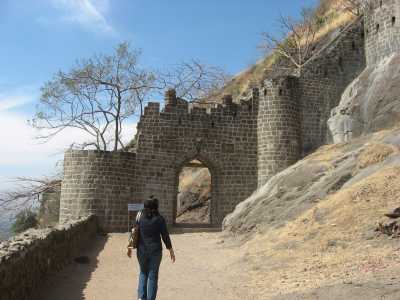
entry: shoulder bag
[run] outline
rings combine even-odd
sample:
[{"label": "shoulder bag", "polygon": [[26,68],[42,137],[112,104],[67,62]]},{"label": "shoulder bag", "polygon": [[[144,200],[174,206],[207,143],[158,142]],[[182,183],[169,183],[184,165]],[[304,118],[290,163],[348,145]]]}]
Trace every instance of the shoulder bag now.
[{"label": "shoulder bag", "polygon": [[128,244],[128,248],[136,249],[138,247],[139,237],[139,223],[142,212],[140,211],[137,215],[136,217],[135,224],[132,229],[130,235]]}]

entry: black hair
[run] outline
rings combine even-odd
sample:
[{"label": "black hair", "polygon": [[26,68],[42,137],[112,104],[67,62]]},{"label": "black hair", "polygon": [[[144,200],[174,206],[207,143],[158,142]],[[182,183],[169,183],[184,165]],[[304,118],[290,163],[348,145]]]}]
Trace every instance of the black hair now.
[{"label": "black hair", "polygon": [[150,219],[155,216],[159,215],[159,213],[158,209],[159,203],[158,199],[153,196],[150,196],[149,199],[145,200],[144,203],[144,208],[143,212],[145,217],[149,219]]}]

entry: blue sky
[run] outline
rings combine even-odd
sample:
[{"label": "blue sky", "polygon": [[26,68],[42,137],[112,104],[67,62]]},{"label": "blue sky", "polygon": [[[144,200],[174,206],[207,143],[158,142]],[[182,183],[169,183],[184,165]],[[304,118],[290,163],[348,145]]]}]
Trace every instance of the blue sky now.
[{"label": "blue sky", "polygon": [[[18,176],[40,176],[54,173],[56,162],[62,158],[63,149],[75,140],[81,141],[85,138],[80,132],[70,131],[44,145],[40,145],[33,139],[35,132],[26,124],[26,120],[32,117],[40,94],[39,90],[41,85],[60,69],[66,71],[72,66],[76,59],[89,57],[95,53],[110,53],[117,44],[126,40],[134,47],[143,49],[141,64],[153,68],[167,67],[184,60],[197,59],[204,63],[221,67],[231,74],[235,74],[254,63],[261,55],[257,48],[262,31],[276,29],[275,19],[281,14],[296,16],[302,6],[315,4],[316,0],[247,0],[89,0],[0,0],[0,190],[10,187],[8,179]],[[135,130],[135,124],[128,124],[126,139],[133,137]]]}]

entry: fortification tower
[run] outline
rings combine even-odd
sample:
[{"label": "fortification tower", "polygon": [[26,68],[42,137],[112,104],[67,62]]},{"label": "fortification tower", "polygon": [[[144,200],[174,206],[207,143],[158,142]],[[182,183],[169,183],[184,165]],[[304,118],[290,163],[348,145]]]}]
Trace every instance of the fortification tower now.
[{"label": "fortification tower", "polygon": [[301,127],[300,108],[297,98],[299,86],[297,77],[282,76],[264,81],[264,85],[259,93],[258,124],[257,128],[258,146],[258,160],[257,164],[258,172],[258,187],[262,186],[269,178],[285,168],[293,164],[299,160],[301,153]]},{"label": "fortification tower", "polygon": [[135,173],[135,154],[126,152],[107,152],[91,150],[69,150],[65,153],[64,160],[64,176],[62,181],[60,205],[60,223],[62,223],[92,214],[96,215],[101,229],[108,232],[118,232],[127,230],[127,204],[131,202],[134,195],[135,187],[134,183]]},{"label": "fortification tower", "polygon": [[365,7],[365,35],[366,55],[367,65],[373,65],[392,53],[400,50],[400,0],[370,0]]}]

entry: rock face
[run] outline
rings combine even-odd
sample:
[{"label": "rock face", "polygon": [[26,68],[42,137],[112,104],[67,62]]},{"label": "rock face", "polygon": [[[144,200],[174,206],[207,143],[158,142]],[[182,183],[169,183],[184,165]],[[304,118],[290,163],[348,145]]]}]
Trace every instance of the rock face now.
[{"label": "rock face", "polygon": [[400,54],[396,53],[384,59],[376,65],[369,67],[347,87],[338,106],[332,112],[331,117],[328,122],[330,130],[334,138],[334,142],[346,142],[352,138],[380,130],[394,125],[399,120],[400,114],[400,99],[398,96],[400,86],[399,82],[400,78]]},{"label": "rock face", "polygon": [[400,69],[399,65],[400,59],[400,29],[396,17],[399,13],[400,0],[378,1],[370,0],[364,8],[365,52],[367,67],[345,90],[338,106],[332,110],[331,117],[328,122],[329,128],[335,142],[346,142],[352,138],[393,126],[397,121],[400,115],[400,99],[398,98]]}]

